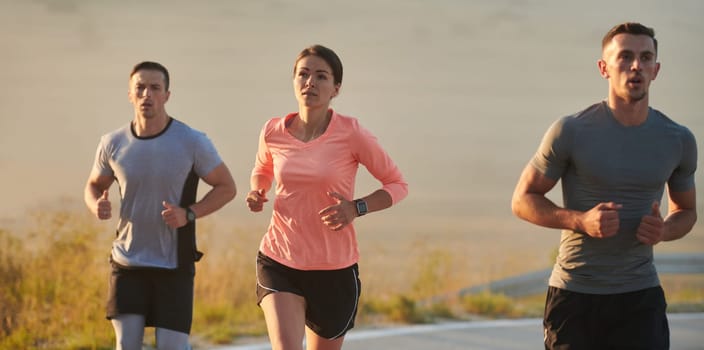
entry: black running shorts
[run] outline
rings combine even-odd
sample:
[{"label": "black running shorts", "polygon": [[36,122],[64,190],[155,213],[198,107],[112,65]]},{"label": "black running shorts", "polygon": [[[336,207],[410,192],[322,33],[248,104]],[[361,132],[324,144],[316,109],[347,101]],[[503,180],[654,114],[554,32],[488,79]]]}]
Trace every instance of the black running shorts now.
[{"label": "black running shorts", "polygon": [[545,349],[649,349],[656,350],[669,349],[669,328],[666,316],[666,304],[663,290],[659,286],[638,291],[619,294],[600,295],[579,293],[551,287],[548,288],[545,310],[544,321]]},{"label": "black running shorts", "polygon": [[137,314],[145,316],[145,326],[163,328],[189,334],[191,329],[193,307],[194,285],[194,275],[191,271],[159,269],[132,269],[124,268],[112,263],[112,270],[109,285],[107,308],[107,318],[111,319],[122,314]]},{"label": "black running shorts", "polygon": [[354,327],[354,320],[356,316],[361,288],[361,282],[358,275],[358,264],[346,268],[335,270],[297,270],[281,264],[259,252],[257,259],[257,303],[259,304],[266,295],[277,292],[289,292],[303,297],[306,302],[306,325],[318,335],[327,339],[334,339],[346,334],[346,332]]}]

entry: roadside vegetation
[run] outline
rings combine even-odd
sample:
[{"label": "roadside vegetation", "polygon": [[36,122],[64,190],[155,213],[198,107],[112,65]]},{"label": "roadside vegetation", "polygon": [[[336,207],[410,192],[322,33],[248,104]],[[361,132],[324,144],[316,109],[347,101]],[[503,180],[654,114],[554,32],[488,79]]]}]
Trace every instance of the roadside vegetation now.
[{"label": "roadside vegetation", "polygon": [[[113,227],[96,221],[84,211],[73,209],[45,211],[29,214],[26,227],[0,229],[0,349],[112,349],[114,340],[111,325],[103,316],[109,269],[107,261]],[[360,328],[391,324],[427,323],[451,320],[471,320],[495,318],[541,317],[544,295],[515,298],[489,292],[461,297],[457,297],[457,276],[467,272],[453,270],[458,257],[441,250],[432,250],[414,259],[414,277],[391,292],[364,287],[356,325]],[[266,330],[262,314],[254,302],[254,254],[260,235],[232,230],[226,234],[237,237],[239,244],[220,245],[211,232],[216,230],[206,220],[199,228],[199,246],[207,255],[197,266],[193,336],[195,345],[228,344],[241,337],[264,335]],[[662,278],[669,300],[670,310],[674,312],[704,311],[704,275],[668,276]],[[145,342],[153,342],[153,331],[148,331]]]}]

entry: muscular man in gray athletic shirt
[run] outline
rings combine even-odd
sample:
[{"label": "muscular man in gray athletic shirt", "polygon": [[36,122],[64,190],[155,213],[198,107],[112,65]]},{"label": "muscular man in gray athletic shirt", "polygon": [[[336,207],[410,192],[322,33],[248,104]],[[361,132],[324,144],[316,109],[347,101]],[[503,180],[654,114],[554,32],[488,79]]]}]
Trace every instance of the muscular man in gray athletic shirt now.
[{"label": "muscular man in gray athletic shirt", "polygon": [[695,138],[688,129],[674,122],[657,110],[649,109],[646,121],[638,126],[627,127],[619,123],[612,114],[606,102],[600,102],[581,112],[555,122],[546,134],[530,165],[549,178],[556,181],[561,179],[564,208],[586,212],[602,203],[613,202],[621,206],[618,210],[619,227],[616,235],[603,238],[594,238],[578,230],[564,229],[562,233],[559,255],[549,282],[549,286],[585,293],[601,294],[624,293],[660,285],[653,263],[653,246],[639,241],[635,235],[643,216],[649,215],[653,210],[653,205],[661,200],[666,182],[672,192],[684,192],[693,188],[697,157]]},{"label": "muscular man in gray athletic shirt", "polygon": [[[694,176],[697,160],[696,141],[690,131],[649,106],[649,85],[656,77],[660,67],[657,57],[657,41],[653,30],[638,23],[623,23],[613,27],[602,39],[602,56],[597,63],[600,75],[609,81],[608,98],[576,114],[560,119],[547,131],[537,152],[524,169],[513,193],[512,210],[516,216],[539,226],[562,229],[559,253],[549,280],[543,324],[545,349],[669,349],[669,330],[666,314],[666,301],[653,262],[653,246],[659,242],[680,239],[691,230],[697,218]],[[558,182],[562,182],[563,206],[559,206],[545,196]],[[660,206],[667,185],[667,206]],[[661,208],[668,210],[663,218]]]}]

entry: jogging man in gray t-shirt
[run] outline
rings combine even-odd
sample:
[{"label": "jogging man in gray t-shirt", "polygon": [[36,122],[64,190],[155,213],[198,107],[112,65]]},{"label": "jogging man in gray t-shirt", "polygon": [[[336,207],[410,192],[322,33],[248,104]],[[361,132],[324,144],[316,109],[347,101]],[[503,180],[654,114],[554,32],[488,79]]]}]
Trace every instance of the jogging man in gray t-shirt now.
[{"label": "jogging man in gray t-shirt", "polygon": [[[649,106],[649,85],[656,78],[660,65],[657,61],[657,43],[652,29],[637,23],[623,23],[612,28],[602,40],[602,57],[598,62],[599,73],[609,82],[608,99],[555,122],[546,133],[536,154],[523,171],[513,194],[512,208],[515,215],[534,224],[562,230],[559,252],[549,282],[544,319],[545,349],[666,349],[670,347],[665,298],[653,262],[653,246],[659,242],[680,239],[691,230],[697,219],[694,176],[697,160],[696,141],[690,131]],[[564,207],[558,206],[545,196],[561,179]],[[660,205],[667,184],[667,215],[661,216]]]},{"label": "jogging man in gray t-shirt", "polygon": [[[85,204],[101,221],[112,218],[112,206],[107,192],[114,181],[118,183],[121,197],[117,231],[112,246],[110,259],[112,267],[106,317],[111,320],[116,335],[117,349],[142,349],[144,326],[156,327],[157,349],[190,349],[188,341],[192,318],[195,263],[201,256],[195,245],[195,220],[218,210],[235,197],[236,187],[230,172],[219,156],[211,141],[204,134],[169,116],[164,108],[170,96],[168,71],[160,63],[142,62],[135,66],[130,75],[128,95],[135,112],[134,119],[127,125],[103,136],[100,141],[92,170],[84,191]],[[196,201],[197,187],[200,179],[212,187],[200,201]]]}]

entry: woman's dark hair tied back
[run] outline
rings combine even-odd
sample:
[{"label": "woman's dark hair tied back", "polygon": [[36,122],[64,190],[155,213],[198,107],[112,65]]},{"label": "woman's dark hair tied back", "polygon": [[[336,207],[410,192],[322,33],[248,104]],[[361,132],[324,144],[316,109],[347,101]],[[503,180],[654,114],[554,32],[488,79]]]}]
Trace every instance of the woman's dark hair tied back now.
[{"label": "woman's dark hair tied back", "polygon": [[334,83],[338,85],[342,83],[343,69],[341,61],[337,54],[332,50],[324,46],[316,44],[308,47],[302,50],[297,57],[294,66],[294,75],[295,73],[296,65],[302,58],[313,55],[322,58],[331,67],[334,79]]}]

